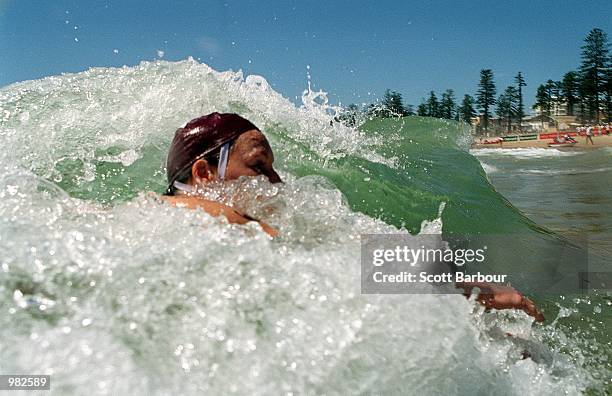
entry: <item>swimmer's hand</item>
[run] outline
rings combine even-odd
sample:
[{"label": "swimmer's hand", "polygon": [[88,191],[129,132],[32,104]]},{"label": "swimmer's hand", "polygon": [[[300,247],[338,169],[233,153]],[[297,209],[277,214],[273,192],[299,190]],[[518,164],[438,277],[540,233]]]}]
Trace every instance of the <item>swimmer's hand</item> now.
[{"label": "swimmer's hand", "polygon": [[243,214],[231,207],[218,202],[205,199],[200,197],[183,195],[185,196],[162,196],[161,198],[165,201],[177,207],[183,207],[191,209],[202,209],[209,214],[216,217],[222,215],[226,217],[229,223],[240,224],[245,224],[251,221],[257,221],[265,232],[272,237],[275,237],[279,234],[277,230],[263,222],[255,220]]},{"label": "swimmer's hand", "polygon": [[535,318],[536,321],[541,322],[545,320],[544,316],[537,307],[533,301],[523,295],[512,287],[482,282],[464,282],[462,283],[457,283],[457,287],[462,288],[466,297],[470,296],[473,288],[481,289],[476,299],[488,309],[494,308],[499,310],[506,309],[521,309],[529,315]]}]

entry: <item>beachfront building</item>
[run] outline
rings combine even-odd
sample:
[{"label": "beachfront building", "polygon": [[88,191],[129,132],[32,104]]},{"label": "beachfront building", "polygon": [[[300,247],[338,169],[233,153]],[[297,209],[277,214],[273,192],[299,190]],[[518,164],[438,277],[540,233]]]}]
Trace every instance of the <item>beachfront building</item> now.
[{"label": "beachfront building", "polygon": [[[480,115],[471,119],[476,135],[487,137],[505,135],[509,133],[512,134],[531,134],[540,130],[541,130],[542,126],[539,119],[533,121],[528,118],[524,118],[521,122],[521,127],[520,129],[517,120],[513,121],[509,132],[506,120],[495,117],[489,118],[488,131],[484,132],[482,129],[482,115]],[[554,124],[554,122],[549,120],[550,124]],[[544,125],[548,128],[548,124]]]},{"label": "beachfront building", "polygon": [[523,121],[523,125],[525,125],[527,130],[531,132],[545,132],[557,129],[557,122],[554,117],[542,114],[536,114],[535,116],[528,118]]},{"label": "beachfront building", "polygon": [[[552,118],[556,127],[560,130],[569,130],[574,129],[579,126],[589,124],[588,119],[590,114],[584,113],[584,108],[578,104],[574,104],[570,110],[569,106],[565,100],[556,100],[554,97],[551,103],[550,111],[544,112],[537,106],[534,110],[535,116],[545,115]],[[599,116],[600,120],[605,120],[605,115],[602,107]],[[547,129],[547,126],[542,128]]]},{"label": "beachfront building", "polygon": [[506,120],[495,117],[489,118],[488,125],[488,130],[485,132],[482,128],[483,120],[483,116],[479,115],[471,119],[475,136],[489,137],[506,135],[511,134],[526,134],[543,133],[561,131],[575,131],[576,128],[588,124],[583,118],[581,110],[579,105],[574,105],[570,116],[568,113],[568,107],[564,101],[554,102],[550,110],[544,114],[539,108],[535,108],[532,115],[525,117],[521,122],[521,126],[519,129],[518,120],[513,120],[509,131]]}]

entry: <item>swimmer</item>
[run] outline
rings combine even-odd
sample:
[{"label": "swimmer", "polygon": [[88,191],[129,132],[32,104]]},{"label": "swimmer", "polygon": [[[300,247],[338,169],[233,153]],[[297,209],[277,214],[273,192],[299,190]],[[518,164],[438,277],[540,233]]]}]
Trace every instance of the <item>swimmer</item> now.
[{"label": "swimmer", "polygon": [[242,176],[266,176],[271,183],[278,183],[282,180],[273,167],[274,158],[272,150],[264,134],[249,121],[235,114],[221,114],[217,112],[194,119],[176,131],[167,158],[167,171],[168,187],[162,199],[172,205],[194,209],[201,209],[213,216],[225,216],[230,223],[244,224],[251,221],[257,221],[264,231],[273,237],[279,234],[277,230],[227,205],[204,198],[199,192],[205,185],[213,181],[234,180]]},{"label": "swimmer", "polygon": [[[230,223],[244,224],[253,221],[258,222],[264,231],[273,237],[278,236],[278,230],[239,211],[222,203],[206,199],[199,193],[206,184],[216,181],[235,180],[242,176],[266,176],[271,183],[283,182],[273,166],[274,156],[271,148],[264,134],[249,121],[236,114],[213,113],[194,119],[176,131],[167,158],[167,171],[168,187],[162,199],[170,204],[191,209],[201,209],[213,216],[225,216]],[[464,290],[464,296],[469,297],[475,287],[481,290],[476,299],[488,309],[521,309],[539,321],[545,320],[533,302],[511,287],[479,282],[464,282],[455,286]]]}]

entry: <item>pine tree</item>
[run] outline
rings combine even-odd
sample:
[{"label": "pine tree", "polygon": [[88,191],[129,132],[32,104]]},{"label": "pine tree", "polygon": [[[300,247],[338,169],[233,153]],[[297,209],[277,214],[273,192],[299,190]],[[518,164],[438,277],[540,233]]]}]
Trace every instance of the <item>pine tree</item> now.
[{"label": "pine tree", "polygon": [[418,105],[417,110],[417,115],[420,116],[427,117],[428,115],[429,117],[427,104],[424,98],[423,98],[420,104]]},{"label": "pine tree", "polygon": [[500,119],[504,119],[506,123],[506,128],[507,132],[511,132],[512,124],[512,120],[516,117],[518,110],[518,91],[514,86],[509,86],[505,89],[504,93],[500,95],[497,101],[497,107],[496,111]]},{"label": "pine tree", "polygon": [[577,72],[573,71],[568,71],[563,77],[561,81],[560,92],[560,96],[562,100],[566,106],[566,111],[569,116],[574,115],[574,107],[578,100],[578,86],[579,82],[578,80],[579,76]]},{"label": "pine tree", "polygon": [[434,91],[430,91],[430,96],[427,102],[427,110],[428,116],[433,117],[440,117],[439,103],[435,93]]},{"label": "pine tree", "polygon": [[473,97],[467,94],[464,97],[460,107],[459,106],[458,112],[461,120],[466,122],[471,125],[472,121],[472,118],[476,116],[476,110],[474,109],[475,101]]},{"label": "pine tree", "polygon": [[580,69],[585,91],[590,118],[593,119],[593,113],[595,116],[594,118],[598,124],[600,120],[600,106],[602,99],[606,91],[606,81],[608,76],[610,64],[609,54],[609,44],[607,40],[607,34],[602,30],[598,28],[594,28],[589,33],[584,42],[581,55],[582,61]]},{"label": "pine tree", "polygon": [[489,108],[495,104],[496,86],[495,88],[493,73],[491,69],[483,69],[480,73],[480,78],[479,87],[477,93],[477,102],[482,112],[483,118],[483,127],[484,131],[488,131],[488,124],[490,116]]},{"label": "pine tree", "polygon": [[456,107],[454,95],[454,91],[451,89],[447,89],[442,95],[440,106],[440,117],[447,119],[453,119],[455,112]]},{"label": "pine tree", "polygon": [[[552,88],[550,83],[540,85],[537,89],[536,96],[536,102],[533,106],[534,109],[539,109],[542,116],[547,116],[550,117],[552,106],[553,97],[552,96]],[[542,117],[542,124],[544,122]]]},{"label": "pine tree", "polygon": [[404,105],[402,96],[399,92],[393,91],[392,94],[391,109],[393,112],[395,117],[396,116],[405,116],[407,115],[407,111],[405,105]]},{"label": "pine tree", "polygon": [[383,109],[381,112],[383,117],[395,117],[408,115],[408,112],[406,108],[403,103],[402,95],[398,92],[387,89],[384,95],[382,102]]},{"label": "pine tree", "polygon": [[515,82],[517,86],[518,100],[516,115],[517,123],[518,121],[519,131],[522,131],[522,121],[525,115],[524,110],[523,96],[522,91],[522,87],[527,85],[523,76],[520,70],[515,78]]},{"label": "pine tree", "polygon": [[541,114],[548,114],[550,110],[548,107],[548,97],[546,87],[543,83],[537,88],[536,97],[536,101],[533,106],[534,110],[539,110]]},{"label": "pine tree", "polygon": [[381,102],[382,108],[379,112],[379,116],[385,118],[387,118],[391,116],[392,96],[391,92],[388,88],[385,92],[385,93]]}]

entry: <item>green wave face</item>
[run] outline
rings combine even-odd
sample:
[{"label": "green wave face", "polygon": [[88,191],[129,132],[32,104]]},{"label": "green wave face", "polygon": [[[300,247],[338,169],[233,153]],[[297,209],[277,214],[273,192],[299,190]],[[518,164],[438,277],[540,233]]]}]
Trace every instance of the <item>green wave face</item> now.
[{"label": "green wave face", "polygon": [[[274,91],[262,77],[215,71],[192,60],[181,62],[145,62],[133,68],[98,69],[15,84],[0,90],[0,254],[0,351],[2,372],[52,372],[60,393],[85,393],[83,378],[99,383],[101,391],[118,394],[223,393],[230,382],[240,394],[268,394],[273,392],[410,394],[417,388],[432,394],[575,394],[600,391],[609,372],[609,351],[603,325],[585,319],[584,305],[548,294],[534,295],[546,310],[548,324],[536,327],[522,312],[487,312],[461,296],[413,295],[362,295],[359,291],[360,234],[440,231],[447,242],[477,245],[483,236],[503,236],[490,241],[487,265],[482,270],[512,274],[513,284],[530,293],[571,266],[572,262],[559,263],[557,250],[566,242],[528,220],[492,187],[479,161],[468,153],[469,133],[464,124],[416,117],[368,120],[356,129],[330,122],[335,109],[326,105],[325,94],[306,91],[299,108]],[[271,142],[284,185],[271,185],[260,178],[247,178],[219,187],[220,197],[283,230],[280,238],[271,242],[255,225],[235,226],[202,213],[170,207],[147,195],[165,191],[165,157],[175,129],[189,120],[212,111],[240,113],[262,129]],[[521,360],[524,349],[533,355],[531,359]]]},{"label": "green wave face", "polygon": [[[487,263],[480,267],[468,268],[470,272],[484,271],[508,274],[511,281],[530,293],[543,289],[543,282],[551,284],[551,273],[561,273],[568,270],[575,274],[574,262],[559,260],[558,251],[566,245],[565,241],[527,219],[492,187],[479,161],[467,152],[470,141],[468,127],[462,123],[418,117],[408,117],[401,119],[371,119],[360,127],[365,141],[374,143],[364,148],[370,155],[365,159],[363,153],[342,154],[336,159],[324,159],[281,140],[286,136],[283,132],[277,133],[280,140],[275,146],[285,159],[282,167],[299,176],[313,174],[322,175],[331,180],[346,198],[351,209],[414,233],[420,232],[422,221],[437,218],[442,205],[443,209],[441,217],[445,239],[467,247],[480,248],[484,237],[487,239],[488,255]],[[291,147],[286,153],[284,147]]]},{"label": "green wave face", "polygon": [[417,232],[423,219],[436,218],[441,202],[446,204],[443,216],[445,232],[466,233],[493,233],[519,231],[524,230],[529,223],[501,196],[494,191],[478,161],[466,151],[470,141],[467,125],[456,122],[416,117],[399,119],[378,119],[366,122],[361,128],[365,134],[372,136],[381,143],[370,149],[387,160],[391,165],[378,164],[352,157],[333,163],[330,176],[343,191],[354,208],[398,226],[404,226],[413,232]]}]

